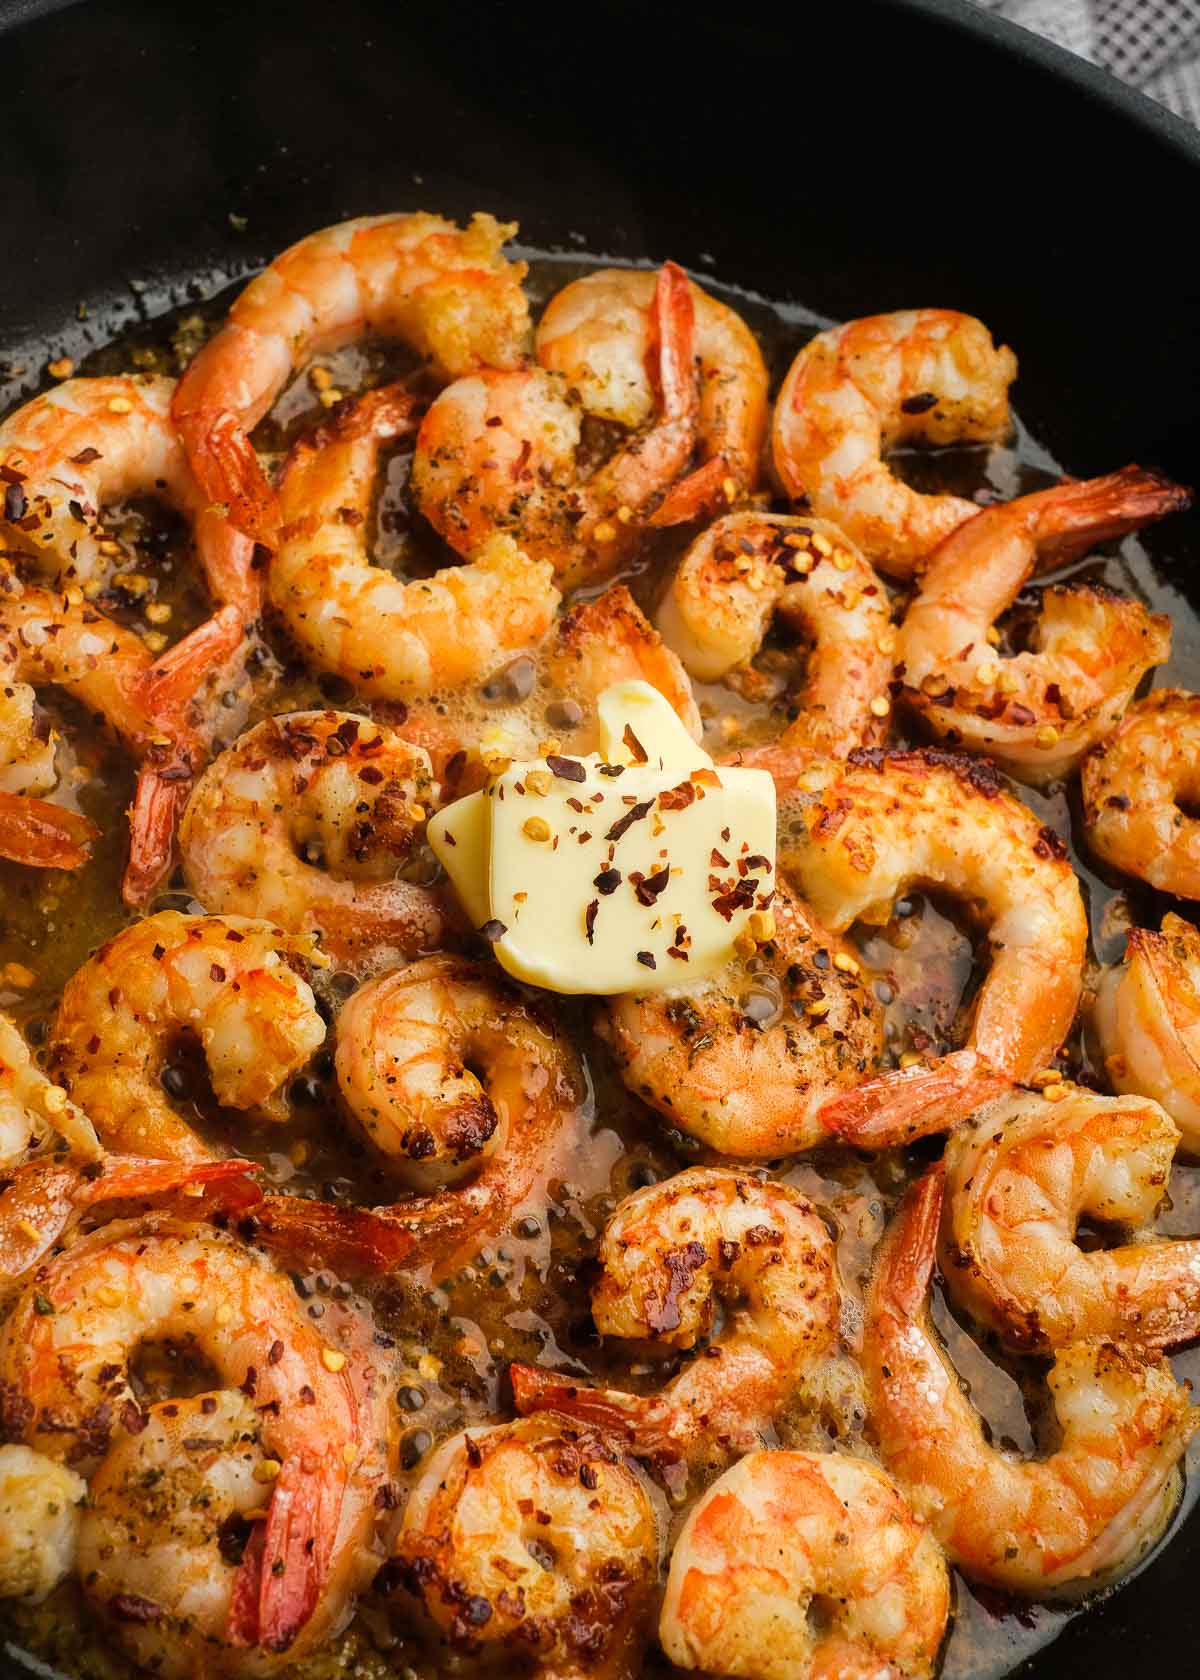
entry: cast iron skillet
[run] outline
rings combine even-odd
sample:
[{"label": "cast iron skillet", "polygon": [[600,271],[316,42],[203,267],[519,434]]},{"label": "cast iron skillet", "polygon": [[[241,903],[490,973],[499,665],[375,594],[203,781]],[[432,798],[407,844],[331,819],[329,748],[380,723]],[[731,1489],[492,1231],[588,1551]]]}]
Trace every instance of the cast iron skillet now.
[{"label": "cast iron skillet", "polygon": [[[679,261],[839,318],[923,302],[977,312],[1021,356],[1020,413],[1071,470],[1092,473],[1136,459],[1194,481],[1200,456],[1200,286],[1181,229],[1200,197],[1200,140],[1179,121],[1059,50],[952,0],[824,0],[812,9],[658,4],[519,5],[353,0],[90,0],[0,0],[0,143],[4,212],[0,289],[0,358],[40,345],[31,373],[6,379],[7,401],[31,389],[47,347],[76,356],[137,314],[179,301],[188,275],[214,289],[264,261],[296,236],[351,214],[422,206],[458,216],[480,207],[518,218],[530,244]],[[1200,1634],[1200,1514],[1128,1588],[1075,1621],[1028,1671],[1126,1680],[1131,1670],[1159,1676],[1192,1665]],[[1200,604],[1185,554],[1200,554],[1200,522],[1170,524],[1173,581]]]}]

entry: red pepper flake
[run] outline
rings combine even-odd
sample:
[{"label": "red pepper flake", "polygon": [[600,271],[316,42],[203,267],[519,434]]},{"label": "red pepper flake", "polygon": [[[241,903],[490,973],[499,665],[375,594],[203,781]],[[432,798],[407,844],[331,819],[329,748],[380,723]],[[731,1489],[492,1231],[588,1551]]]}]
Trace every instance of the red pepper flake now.
[{"label": "red pepper flake", "polygon": [[727,827],[721,830],[721,837],[723,841],[728,842],[730,839],[731,833],[730,829]]},{"label": "red pepper flake", "polygon": [[285,1350],[283,1342],[277,1339],[272,1344],[268,1354],[268,1364],[272,1366],[276,1365],[282,1360]]},{"label": "red pepper flake", "polygon": [[578,835],[578,843],[582,845],[587,843],[593,838],[591,831],[586,831],[586,830]]},{"label": "red pepper flake", "polygon": [[84,466],[102,458],[100,451],[92,446],[88,446],[75,455],[69,458],[72,464]]},{"label": "red pepper flake", "polygon": [[165,947],[158,943],[152,947],[152,955],[155,960],[161,960],[165,954]]},{"label": "red pepper flake", "polygon": [[227,929],[225,935],[227,942],[236,943],[240,944],[245,941],[245,935],[234,929]]},{"label": "red pepper flake", "polygon": [[723,785],[716,771],[707,767],[701,767],[690,773],[690,779],[696,786],[698,790],[708,788],[721,789]]},{"label": "red pepper flake", "polygon": [[624,774],[626,766],[607,764],[599,764],[597,768],[598,773],[606,777],[614,778]]},{"label": "red pepper flake", "polygon": [[626,724],[622,738],[623,742],[633,757],[635,763],[642,764],[648,762],[648,754],[633,730],[631,725]]},{"label": "red pepper flake", "polygon": [[603,871],[594,878],[593,884],[601,894],[607,896],[614,892],[622,879],[621,871],[611,868]]},{"label": "red pepper flake", "polygon": [[630,827],[636,822],[645,818],[651,809],[653,800],[635,803],[627,813],[611,826],[605,835],[605,839],[610,842],[615,842],[621,839]]},{"label": "red pepper flake", "polygon": [[599,907],[599,899],[592,899],[585,908],[585,929],[587,941],[591,946],[594,942],[594,929]]},{"label": "red pepper flake", "polygon": [[444,833],[444,839],[446,844],[451,847],[456,847],[457,843],[456,839],[450,831],[446,830]]},{"label": "red pepper flake", "polygon": [[665,866],[652,875],[636,884],[635,891],[638,902],[645,907],[652,907],[661,893],[669,883],[670,873],[669,866]]},{"label": "red pepper flake", "polygon": [[18,521],[24,518],[27,510],[27,499],[24,491],[19,485],[9,484],[6,489],[4,497],[4,517],[11,521]]},{"label": "red pepper flake", "polygon": [[217,984],[223,983],[226,978],[226,971],[219,965],[214,963],[210,965],[210,980]]},{"label": "red pepper flake", "polygon": [[753,854],[744,858],[739,866],[748,870],[752,868],[768,873],[772,873],[772,866],[769,859],[761,854]]},{"label": "red pepper flake", "polygon": [[690,781],[686,781],[673,788],[665,791],[659,795],[659,805],[662,810],[675,810],[687,808],[697,798],[697,790]]},{"label": "red pepper flake", "polygon": [[690,960],[687,952],[673,945],[667,949],[667,955],[672,958],[685,962]]},{"label": "red pepper flake", "polygon": [[481,926],[477,931],[480,937],[489,944],[497,943],[507,933],[507,925],[497,919],[490,919]]},{"label": "red pepper flake", "polygon": [[519,452],[510,470],[512,480],[515,482],[525,475],[527,465],[532,449],[531,440],[525,439],[522,444]]},{"label": "red pepper flake", "polygon": [[653,954],[648,951],[639,951],[636,955],[636,959],[638,963],[652,970],[656,969],[656,961]]},{"label": "red pepper flake", "polygon": [[710,866],[715,867],[729,867],[729,860],[713,847],[710,856]]},{"label": "red pepper flake", "polygon": [[1029,708],[1018,702],[1014,702],[1009,705],[1008,711],[1009,721],[1019,726],[1029,726],[1035,722],[1035,713]]},{"label": "red pepper flake", "polygon": [[467,761],[467,754],[465,749],[459,749],[447,761],[443,774],[443,781],[449,785],[454,785],[460,780]]},{"label": "red pepper flake", "polygon": [[584,810],[584,805],[576,796],[569,796],[566,801],[566,804],[577,813],[582,814]]},{"label": "red pepper flake", "polygon": [[586,768],[580,761],[555,755],[548,755],[546,761],[548,767],[556,777],[574,782],[583,782],[586,778]]},{"label": "red pepper flake", "polygon": [[384,781],[384,772],[376,765],[367,765],[360,769],[358,778],[370,785],[376,785]]},{"label": "red pepper flake", "polygon": [[736,911],[749,908],[753,905],[755,892],[758,886],[758,881],[753,879],[745,879],[738,882],[730,891],[723,893],[712,900],[713,907],[728,923]]},{"label": "red pepper flake", "polygon": [[900,406],[903,413],[910,415],[917,415],[925,413],[936,406],[939,399],[935,392],[922,392],[903,399]]}]

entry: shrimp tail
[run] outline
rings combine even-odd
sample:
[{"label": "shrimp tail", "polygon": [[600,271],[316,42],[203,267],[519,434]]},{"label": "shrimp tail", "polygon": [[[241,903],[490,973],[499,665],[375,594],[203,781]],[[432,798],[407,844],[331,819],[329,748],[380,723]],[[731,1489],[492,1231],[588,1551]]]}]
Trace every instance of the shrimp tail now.
[{"label": "shrimp tail", "polygon": [[140,906],[148,900],[171,866],[176,829],[189,793],[192,777],[191,768],[144,765],[139,773],[133,804],[130,809],[130,854],[122,882],[122,898],[130,906]]},{"label": "shrimp tail", "polygon": [[102,1174],[85,1182],[77,1197],[81,1205],[92,1206],[106,1201],[164,1195],[193,1186],[213,1186],[211,1196],[206,1190],[203,1196],[205,1212],[212,1211],[215,1205],[230,1211],[252,1206],[263,1198],[250,1176],[260,1170],[258,1162],[241,1159],[185,1163],[117,1157],[106,1160]]},{"label": "shrimp tail", "polygon": [[91,844],[99,835],[99,828],[85,816],[36,797],[0,792],[0,856],[31,867],[73,870],[82,867],[91,857]]},{"label": "shrimp tail", "polygon": [[683,420],[694,422],[698,409],[698,394],[694,370],[693,340],[694,328],[694,309],[690,282],[685,272],[674,262],[668,261],[660,268],[650,320],[650,340],[647,356],[648,373],[659,395],[660,421]]},{"label": "shrimp tail", "polygon": [[[266,1521],[262,1555],[252,1560],[248,1573],[257,1580],[257,1642],[272,1652],[287,1651],[314,1611],[327,1575],[329,1559],[337,1530],[346,1477],[345,1468],[334,1459],[342,1449],[332,1447],[326,1461],[310,1468],[299,1458],[286,1460],[275,1482]],[[248,1609],[238,1626],[250,1620]]]},{"label": "shrimp tail", "polygon": [[416,1235],[402,1222],[383,1213],[293,1197],[275,1195],[265,1197],[253,1214],[257,1233],[270,1249],[315,1266],[327,1265],[345,1276],[372,1276],[390,1272],[409,1259],[417,1245]]},{"label": "shrimp tail", "polygon": [[186,380],[182,382],[172,407],[172,416],[194,472],[202,488],[214,503],[228,504],[228,521],[239,531],[272,549],[277,545],[279,524],[278,498],[265,477],[254,450],[236,415],[229,411],[200,409],[183,413],[180,398],[186,398]]},{"label": "shrimp tail", "polygon": [[944,1163],[938,1162],[910,1189],[895,1216],[886,1238],[876,1284],[895,1312],[905,1321],[917,1322],[924,1311],[934,1268],[944,1195],[945,1175]]},{"label": "shrimp tail", "polygon": [[584,1421],[621,1440],[635,1455],[670,1464],[685,1456],[685,1444],[680,1438],[677,1413],[659,1399],[570,1383],[558,1375],[516,1363],[510,1368],[515,1408],[523,1416],[549,1411]]},{"label": "shrimp tail", "polygon": [[671,487],[647,522],[651,527],[660,528],[695,522],[724,510],[730,501],[728,492],[732,476],[725,455],[719,454],[712,457]]},{"label": "shrimp tail", "polygon": [[1191,505],[1193,494],[1190,488],[1177,484],[1158,472],[1131,465],[1116,472],[1092,480],[1067,481],[1046,494],[1037,517],[1035,533],[1042,565],[1060,564],[1100,542],[1114,540]]},{"label": "shrimp tail", "polygon": [[234,1579],[226,1630],[230,1644],[238,1648],[249,1648],[259,1643],[259,1605],[262,1593],[262,1566],[265,1553],[266,1523],[258,1522],[253,1524]]},{"label": "shrimp tail", "polygon": [[244,611],[235,604],[227,604],[177,643],[147,669],[138,686],[137,696],[149,717],[166,725],[182,718],[186,707],[208,676],[231,660],[240,649],[245,633]]},{"label": "shrimp tail", "polygon": [[820,1122],[858,1148],[882,1149],[903,1146],[923,1136],[945,1131],[1011,1087],[1012,1081],[990,1067],[978,1053],[968,1049],[939,1058],[933,1065],[891,1070],[835,1097],[820,1110]]}]

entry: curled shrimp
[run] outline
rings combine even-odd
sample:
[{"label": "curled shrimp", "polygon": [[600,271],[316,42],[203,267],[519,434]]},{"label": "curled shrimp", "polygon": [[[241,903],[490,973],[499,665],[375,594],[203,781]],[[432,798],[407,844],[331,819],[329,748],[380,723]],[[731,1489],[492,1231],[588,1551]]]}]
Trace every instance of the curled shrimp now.
[{"label": "curled shrimp", "polygon": [[[1149,1228],[1165,1193],[1180,1132],[1156,1102],[1134,1097],[1102,1097],[1073,1087],[1051,1102],[1044,1093],[1017,1092],[986,1106],[952,1132],[945,1151],[946,1193],[940,1253],[949,1286],[974,1317],[1021,1350],[1056,1348],[1084,1339],[1104,1338],[1156,1348],[1174,1345],[1200,1335],[1200,1240],[1154,1240]],[[1130,1240],[1119,1246],[1087,1253],[1076,1244],[1077,1224],[1084,1215],[1121,1230]]]},{"label": "curled shrimp", "polygon": [[1159,933],[1144,929],[1131,929],[1123,963],[1107,970],[1101,978],[1093,1007],[1092,1022],[1100,1043],[1106,1072],[1116,1091],[1144,1096],[1160,1104],[1179,1128],[1188,1155],[1200,1155],[1200,935],[1191,924],[1172,912],[1165,914]]},{"label": "curled shrimp", "polygon": [[[603,1274],[592,1295],[592,1315],[601,1333],[686,1350],[705,1340],[704,1349],[657,1395],[641,1396],[579,1386],[543,1370],[513,1365],[511,1373],[517,1407],[523,1414],[546,1408],[579,1417],[626,1440],[639,1454],[668,1463],[682,1459],[692,1464],[720,1463],[762,1444],[776,1416],[808,1374],[835,1350],[840,1302],[833,1240],[818,1208],[797,1190],[728,1169],[694,1168],[627,1196],[606,1225],[599,1256]],[[724,1328],[717,1340],[706,1342],[719,1303],[724,1307]]]},{"label": "curled shrimp", "polygon": [[775,468],[790,496],[805,499],[814,513],[836,521],[875,567],[891,576],[909,578],[944,537],[979,511],[974,503],[952,495],[923,495],[893,477],[883,453],[901,443],[940,444],[1001,441],[1009,431],[1008,387],[1017,374],[1016,358],[1008,348],[996,348],[986,327],[976,319],[950,310],[922,309],[861,318],[820,333],[800,351],[783,382],[773,416],[772,445]]},{"label": "curled shrimp", "polygon": [[32,1057],[25,1039],[6,1015],[0,1014],[0,1172],[20,1163],[37,1150],[48,1134],[61,1142],[82,1160],[98,1160],[104,1152],[90,1119],[59,1087],[53,1084]]},{"label": "curled shrimp", "polygon": [[331,957],[354,964],[413,956],[440,943],[446,915],[431,889],[404,879],[401,873],[419,851],[433,788],[429,755],[388,728],[345,712],[311,711],[276,715],[250,729],[209,767],[193,790],[179,831],[184,874],[193,893],[211,912],[263,917],[293,934],[313,934]]},{"label": "curled shrimp", "polygon": [[17,1598],[39,1604],[74,1570],[81,1508],[88,1485],[73,1470],[23,1445],[10,1443],[0,1446],[0,1599]]},{"label": "curled shrimp", "polygon": [[366,395],[292,450],[278,491],[282,526],[269,573],[269,597],[293,639],[313,664],[343,676],[362,691],[394,699],[479,681],[497,665],[534,644],[551,626],[560,599],[548,562],[529,559],[505,538],[482,539],[467,565],[442,567],[434,576],[406,581],[370,563],[367,534],[380,448],[412,427],[413,400],[398,387],[385,387]]},{"label": "curled shrimp", "polygon": [[478,367],[510,368],[520,365],[529,335],[528,307],[521,285],[526,265],[506,261],[500,250],[517,229],[480,212],[465,230],[439,216],[419,212],[358,218],[313,233],[284,251],[238,295],[225,324],[192,361],[178,386],[170,411],[193,471],[208,499],[228,505],[230,520],[239,530],[273,547],[279,524],[278,502],[262,471],[248,436],[296,371],[312,355],[369,334],[401,340],[430,360],[442,377],[455,378]]},{"label": "curled shrimp", "polygon": [[1180,1485],[1178,1463],[1200,1419],[1163,1359],[1104,1340],[1076,1342],[1058,1350],[1048,1380],[1061,1434],[1058,1449],[1045,1459],[1025,1460],[993,1446],[929,1325],[928,1300],[943,1193],[942,1172],[935,1167],[914,1188],[893,1220],[879,1252],[864,1323],[863,1364],[872,1401],[872,1424],[882,1459],[959,1568],[974,1578],[1033,1596],[1090,1590],[1127,1571],[1161,1533],[1177,1502]]},{"label": "curled shrimp", "polygon": [[490,968],[448,954],[424,959],[352,993],[339,1019],[336,1068],[343,1099],[366,1132],[407,1179],[427,1192],[365,1214],[295,1198],[268,1197],[255,1214],[271,1242],[314,1250],[335,1247],[356,1270],[394,1264],[393,1243],[412,1267],[430,1265],[438,1278],[455,1270],[485,1242],[501,1236],[538,1186],[563,1169],[584,1104],[584,1077],[566,1038],[544,1010]]},{"label": "curled shrimp", "polygon": [[1200,823],[1184,809],[1200,790],[1196,767],[1200,753],[1200,697],[1183,690],[1169,688],[1155,691],[1130,707],[1114,732],[1083,761],[1082,774],[1084,828],[1091,848],[1103,861],[1161,890],[1183,898],[1200,899]]},{"label": "curled shrimp", "polygon": [[1146,670],[1169,657],[1170,623],[1138,602],[1083,583],[1044,591],[1035,650],[1001,658],[991,643],[994,621],[1011,605],[1035,567],[1049,568],[1189,504],[1190,494],[1155,473],[1130,467],[1104,478],[1063,484],[980,512],[947,536],[930,558],[901,629],[897,659],[906,697],[936,734],[993,757],[1023,779],[1039,782],[1063,775],[1118,722]]},{"label": "curled shrimp", "polygon": [[692,298],[686,276],[670,262],[660,271],[655,292],[652,368],[660,399],[653,420],[585,478],[578,463],[582,410],[571,399],[569,382],[540,368],[481,372],[456,381],[435,399],[422,422],[413,459],[411,483],[418,508],[451,547],[470,558],[497,532],[514,538],[532,559],[549,561],[562,582],[578,584],[612,572],[642,541],[644,521],[689,462],[696,433],[697,394],[691,366]]},{"label": "curled shrimp", "polygon": [[190,1162],[208,1158],[212,1153],[168,1100],[160,1078],[173,1050],[184,1035],[193,1035],[202,1047],[218,1103],[275,1120],[287,1119],[281,1087],[324,1041],[325,1026],[308,983],[288,966],[287,957],[296,952],[311,953],[311,944],[263,922],[237,916],[190,916],[166,910],[135,923],[101,947],[66,983],[49,1046],[49,1067],[90,1115],[106,1145],[115,1151]]},{"label": "curled shrimp", "polygon": [[[655,396],[649,369],[654,334],[655,275],[648,271],[605,269],[583,276],[557,292],[546,307],[535,334],[537,359],[545,369],[563,376],[580,395],[587,413],[635,430],[648,424],[654,412]],[[762,354],[752,333],[738,314],[691,281],[694,353],[699,390],[697,435],[702,465],[671,488],[652,519],[655,525],[675,524],[713,511],[756,488],[766,430],[768,376]]]},{"label": "curled shrimp", "polygon": [[432,1627],[452,1652],[472,1655],[516,1648],[533,1660],[540,1674],[560,1680],[612,1680],[635,1672],[646,1637],[659,1553],[656,1517],[646,1488],[605,1435],[561,1417],[541,1416],[455,1435],[433,1453],[407,1504],[393,1565],[402,1585],[420,1602]]},{"label": "curled shrimp", "polygon": [[[253,1251],[211,1228],[160,1216],[106,1226],[47,1263],[18,1303],[0,1338],[6,1420],[10,1435],[91,1475],[91,1503],[79,1535],[83,1585],[138,1660],[177,1675],[193,1674],[198,1630],[217,1669],[260,1671],[264,1654],[299,1652],[328,1634],[341,1618],[373,1543],[377,1496],[390,1472],[386,1386],[366,1324],[358,1313],[340,1309],[317,1324],[306,1315],[289,1279]],[[142,1342],[166,1338],[183,1340],[214,1368],[221,1386],[215,1394],[142,1408],[130,1383],[130,1360]],[[242,1518],[245,1544],[240,1563],[228,1563],[219,1528],[226,1513]],[[258,1493],[253,1499],[245,1478],[230,1488],[230,1454],[246,1459]],[[207,1485],[212,1504],[193,1503]]]},{"label": "curled shrimp", "polygon": [[844,767],[799,764],[790,783],[801,796],[779,863],[792,875],[824,925],[839,934],[858,920],[885,924],[896,899],[916,885],[953,893],[985,924],[992,962],[976,998],[969,1041],[965,1049],[878,1075],[824,1106],[821,1122],[861,1147],[883,1147],[948,1127],[990,1098],[1048,1066],[1068,1033],[1080,998],[1087,927],[1079,886],[1061,839],[1004,789],[987,763],[929,751],[854,754]]},{"label": "curled shrimp", "polygon": [[775,616],[810,642],[803,686],[788,700],[798,713],[777,742],[785,750],[802,748],[835,757],[881,742],[890,705],[888,694],[895,642],[886,590],[862,556],[829,521],[747,512],[726,515],[702,532],[683,557],[657,613],[657,628],[694,677],[714,682],[751,662]]},{"label": "curled shrimp", "polygon": [[[914,1515],[890,1477],[873,1464],[842,1455],[771,1451],[751,1453],[719,1477],[690,1511],[673,1550],[659,1626],[662,1649],[674,1666],[755,1680],[824,1680],[877,1677],[931,1680],[952,1608],[950,1582],[942,1552],[925,1524]],[[812,1611],[827,1606],[828,1622],[817,1631]]]},{"label": "curled shrimp", "polygon": [[676,1125],[723,1155],[739,1159],[771,1160],[815,1146],[830,1135],[819,1114],[834,1097],[851,1091],[877,1065],[882,1048],[881,1015],[852,958],[784,885],[773,900],[774,933],[750,959],[737,958],[708,982],[639,996],[632,993],[609,1000],[597,1028],[609,1042],[626,1086]]}]

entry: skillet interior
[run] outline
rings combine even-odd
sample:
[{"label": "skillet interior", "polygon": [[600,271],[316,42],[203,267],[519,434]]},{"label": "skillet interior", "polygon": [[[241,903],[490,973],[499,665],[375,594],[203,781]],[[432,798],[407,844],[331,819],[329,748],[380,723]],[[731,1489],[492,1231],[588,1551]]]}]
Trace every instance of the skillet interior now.
[{"label": "skillet interior", "polygon": [[[8,224],[0,302],[0,352],[20,364],[22,344],[40,347],[29,374],[5,380],[4,407],[33,387],[47,348],[77,356],[136,316],[183,300],[191,276],[215,291],[303,232],[350,214],[418,205],[460,216],[479,206],[519,218],[529,243],[639,258],[667,256],[835,318],[928,301],[977,312],[1022,358],[1017,404],[1025,421],[1071,469],[1091,473],[1137,458],[1187,480],[1196,475],[1200,334],[1196,278],[1176,230],[1200,183],[1200,143],[1181,125],[1048,47],[948,0],[849,0],[781,27],[763,18],[606,3],[545,16],[528,7],[400,8],[381,0],[242,5],[219,0],[185,11],[148,0],[2,7],[0,145],[6,163]],[[1075,1622],[1031,1670],[1125,1675],[1132,1659],[1161,1666],[1188,1660],[1200,1631],[1200,1603],[1187,1591],[1200,1545],[1200,1516],[1130,1588]],[[1188,557],[1200,554],[1200,520],[1195,513],[1163,533],[1164,581],[1200,608]],[[1200,648],[1190,614],[1179,624],[1171,675],[1200,688]]]}]

